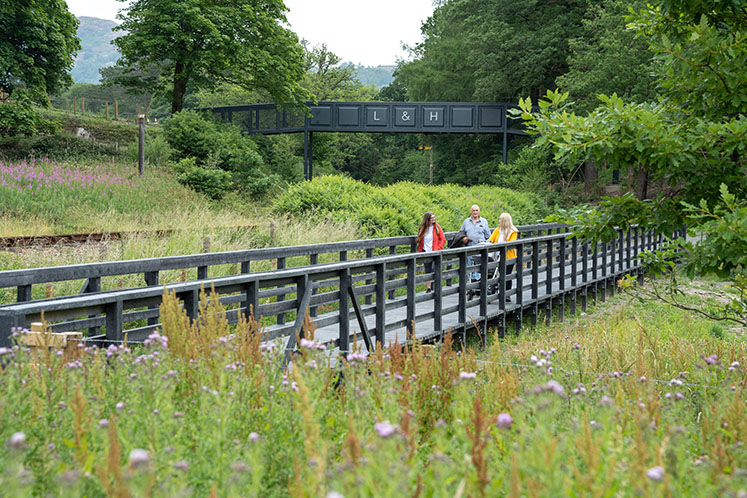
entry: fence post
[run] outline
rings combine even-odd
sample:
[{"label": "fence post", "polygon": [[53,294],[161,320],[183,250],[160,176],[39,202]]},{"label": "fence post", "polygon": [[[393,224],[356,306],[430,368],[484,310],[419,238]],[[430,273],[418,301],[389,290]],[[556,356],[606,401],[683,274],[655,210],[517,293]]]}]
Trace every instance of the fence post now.
[{"label": "fence post", "polygon": [[553,251],[554,239],[547,240],[546,277],[546,325],[549,325],[551,320],[552,306],[552,293],[553,255]]},{"label": "fence post", "polygon": [[123,304],[120,298],[112,303],[105,304],[106,324],[106,339],[109,341],[119,341],[123,340],[123,335],[122,331],[123,329],[122,322]]},{"label": "fence post", "polygon": [[523,290],[524,256],[524,243],[519,243],[516,262],[515,266],[516,270],[516,303],[518,307],[516,313],[517,313],[516,320],[516,333],[518,334],[522,326],[523,316]]},{"label": "fence post", "polygon": [[599,246],[598,242],[594,241],[593,243],[592,262],[592,284],[593,300],[595,306],[597,302],[598,286],[598,270]]},{"label": "fence post", "polygon": [[[607,281],[608,275],[607,254],[609,243],[603,242],[602,245],[602,281],[602,292],[601,296],[603,302],[606,301]],[[614,256],[614,249],[612,253]]]},{"label": "fence post", "polygon": [[384,346],[385,342],[386,303],[386,262],[381,262],[376,267],[376,336],[377,348]]},{"label": "fence post", "polygon": [[[371,293],[366,293],[365,297],[364,298],[364,303],[368,305],[372,304],[372,297]],[[373,249],[371,248],[367,248],[365,252],[365,256],[367,260],[373,257]],[[365,283],[367,286],[372,284],[373,282],[371,278],[366,278]]]},{"label": "fence post", "polygon": [[538,310],[539,308],[538,303],[539,271],[539,242],[535,240],[532,243],[532,262],[531,285],[531,297],[533,304],[533,309],[531,321],[532,326],[536,326],[538,317]]},{"label": "fence post", "polygon": [[437,252],[433,260],[434,275],[433,276],[434,322],[434,330],[440,333],[441,337],[443,337],[442,315],[442,266],[443,262],[441,254]]},{"label": "fence post", "polygon": [[[617,250],[616,249],[616,244],[619,237],[615,237],[611,242],[610,261],[610,271],[609,276],[612,277],[613,283],[614,283],[616,273],[616,266],[615,268]],[[609,285],[609,279],[605,279],[605,290]],[[614,296],[615,288],[614,290],[614,284],[611,289],[611,295]],[[621,229],[617,228],[618,232],[621,232]]]},{"label": "fence post", "polygon": [[257,281],[251,281],[246,284],[244,289],[246,296],[244,314],[247,319],[253,317],[258,323],[261,317],[258,315],[259,299],[259,286]]},{"label": "fence post", "polygon": [[[318,264],[318,258],[320,254],[316,253],[311,254],[309,259],[310,265],[314,266]],[[310,306],[310,317],[314,318],[317,317],[317,306]],[[315,285],[312,289],[312,296],[316,294],[317,289]]]},{"label": "fence post", "polygon": [[466,252],[463,251],[459,253],[458,285],[459,295],[459,316],[458,320],[461,325],[466,325],[466,303],[467,305],[466,292],[467,278],[466,263],[467,259]]},{"label": "fence post", "polygon": [[415,332],[413,323],[415,319],[415,299],[416,295],[415,291],[416,277],[416,260],[414,256],[407,260],[407,261],[406,296],[406,311],[407,321],[406,328],[408,332],[408,340],[409,338],[409,334],[414,334]]},{"label": "fence post", "polygon": [[[389,249],[389,254],[392,255],[396,254],[396,246],[390,246]],[[388,299],[394,299],[395,297],[395,292],[394,290],[390,290],[388,294]],[[386,278],[388,279],[386,280],[393,280],[394,276],[390,276]]]},{"label": "fence post", "polygon": [[560,300],[559,305],[559,318],[560,322],[564,322],[565,300],[565,291],[566,261],[566,246],[567,240],[565,236],[560,240],[559,255],[560,264],[559,271],[559,296]]},{"label": "fence post", "polygon": [[578,248],[577,237],[573,236],[571,240],[571,248],[572,252],[571,261],[571,285],[573,289],[572,295],[571,308],[571,314],[575,315],[577,310],[577,280],[578,252]]},{"label": "fence post", "polygon": [[[278,257],[276,261],[276,265],[278,270],[285,269],[286,265],[286,257]],[[282,312],[277,315],[277,324],[280,325],[285,324],[286,322],[285,312]],[[276,302],[280,302],[285,301],[285,294],[277,295]],[[283,286],[278,287],[283,289],[285,288],[284,284]]]},{"label": "fence post", "polygon": [[25,316],[18,315],[0,310],[0,346],[5,347],[11,346],[11,336],[14,328],[23,327],[25,326]]},{"label": "fence post", "polygon": [[145,127],[144,120],[145,116],[143,114],[139,114],[138,117],[139,134],[138,145],[138,170],[140,177],[144,174],[145,142]]},{"label": "fence post", "polygon": [[349,338],[349,304],[349,295],[348,286],[350,274],[349,267],[340,271],[339,278],[339,350],[344,359],[350,353]]},{"label": "fence post", "polygon": [[630,226],[626,234],[626,260],[627,258],[626,264],[627,268],[626,268],[629,273],[632,268],[631,252],[631,231],[635,229]]},{"label": "fence post", "polygon": [[32,284],[21,285],[17,286],[17,302],[23,302],[32,300]]},{"label": "fence post", "polygon": [[481,325],[483,327],[482,340],[483,349],[486,345],[487,325],[487,310],[488,288],[488,282],[489,278],[488,271],[488,262],[489,252],[487,247],[483,247],[480,252],[481,259],[480,264],[480,272],[481,276],[479,284],[480,292],[480,301],[479,305],[480,309]]}]

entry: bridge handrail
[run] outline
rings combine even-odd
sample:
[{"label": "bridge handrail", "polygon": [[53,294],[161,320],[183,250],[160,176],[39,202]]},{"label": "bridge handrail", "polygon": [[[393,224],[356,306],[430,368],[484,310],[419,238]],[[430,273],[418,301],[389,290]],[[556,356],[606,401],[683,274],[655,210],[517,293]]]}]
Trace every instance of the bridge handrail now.
[{"label": "bridge handrail", "polygon": [[[466,324],[464,314],[465,294],[468,289],[480,289],[480,321],[501,313],[505,319],[506,297],[514,294],[520,309],[528,303],[535,307],[541,302],[552,303],[556,295],[552,285],[557,284],[561,295],[604,282],[608,284],[624,273],[638,273],[640,266],[634,258],[642,251],[657,246],[662,237],[634,227],[610,243],[593,244],[572,238],[569,231],[526,239],[424,253],[413,252],[269,271],[250,273],[156,286],[102,292],[16,303],[0,307],[0,343],[7,342],[12,326],[26,326],[44,311],[50,320],[62,321],[59,331],[106,326],[107,334],[93,339],[122,340],[123,323],[159,317],[157,308],[165,289],[175,292],[184,303],[184,308],[190,318],[196,318],[200,289],[213,287],[226,303],[240,303],[240,307],[231,311],[233,320],[252,309],[260,315],[280,316],[291,310],[297,313],[296,324],[287,325],[279,320],[273,330],[274,337],[291,335],[299,326],[303,308],[339,302],[339,311],[327,311],[319,322],[340,324],[340,338],[336,343],[347,352],[349,298],[347,293],[357,281],[355,299],[376,295],[376,304],[367,303],[363,311],[356,309],[358,316],[376,314],[376,338],[382,342],[385,332],[424,317],[415,314],[415,303],[433,298],[434,308],[430,314],[436,330],[440,330],[443,296],[459,293],[459,323]],[[407,307],[407,319],[386,323],[386,310]],[[429,279],[434,280],[435,290],[433,295],[417,294],[414,287]],[[469,271],[479,271],[486,276],[490,268],[497,268],[499,276],[470,282]],[[422,262],[437,261],[435,273],[428,275],[415,275]],[[279,295],[271,288],[296,295],[286,301],[258,300]],[[507,270],[506,250],[518,248],[517,259],[507,262],[516,269]],[[442,280],[449,279],[449,275],[459,278],[458,287],[442,287]],[[128,329],[128,333],[148,334],[154,323],[147,326]],[[500,290],[488,298],[488,279],[499,284]],[[478,254],[484,257],[469,267],[466,257]],[[396,289],[407,289],[407,296],[385,296]],[[495,251],[503,256],[498,262],[489,262],[487,256]],[[522,305],[521,293],[530,289],[532,296]],[[498,309],[489,313],[487,305],[498,300]],[[508,291],[506,282],[517,281],[517,289]],[[530,287],[525,286],[523,277],[531,278]],[[375,284],[365,280],[375,273]],[[456,308],[451,306],[443,312],[453,313]]]},{"label": "bridge handrail", "polygon": [[[304,256],[308,256],[338,252],[385,248],[389,247],[408,246],[413,250],[415,236],[396,237],[280,247],[274,248],[265,248],[153,258],[57,266],[53,267],[0,271],[0,288],[19,287],[18,302],[31,300],[30,289],[20,289],[36,284],[117,276],[193,268],[206,268],[210,266]],[[567,225],[555,223],[526,225],[518,227],[522,233],[559,231]],[[452,238],[456,232],[448,232],[447,237]]]}]

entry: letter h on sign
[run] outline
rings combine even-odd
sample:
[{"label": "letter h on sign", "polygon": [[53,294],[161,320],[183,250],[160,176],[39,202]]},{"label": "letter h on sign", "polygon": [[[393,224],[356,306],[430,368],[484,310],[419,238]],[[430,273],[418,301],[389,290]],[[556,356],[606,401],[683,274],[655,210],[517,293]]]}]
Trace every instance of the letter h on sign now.
[{"label": "letter h on sign", "polygon": [[423,126],[428,127],[444,127],[444,113],[445,109],[442,107],[423,107]]}]

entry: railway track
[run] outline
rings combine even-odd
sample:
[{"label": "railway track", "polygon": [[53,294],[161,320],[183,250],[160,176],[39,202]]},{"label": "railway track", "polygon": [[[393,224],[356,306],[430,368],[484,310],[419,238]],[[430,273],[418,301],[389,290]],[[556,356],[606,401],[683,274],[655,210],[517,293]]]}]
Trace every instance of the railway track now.
[{"label": "railway track", "polygon": [[[165,230],[139,231],[103,232],[99,232],[55,235],[18,236],[8,237],[0,237],[0,249],[24,248],[39,247],[51,247],[59,245],[75,245],[89,243],[98,243],[104,241],[113,241],[135,236],[164,237],[169,236],[178,229],[167,229]],[[232,230],[247,229],[256,229],[257,225],[246,225],[248,226],[225,227]]]}]

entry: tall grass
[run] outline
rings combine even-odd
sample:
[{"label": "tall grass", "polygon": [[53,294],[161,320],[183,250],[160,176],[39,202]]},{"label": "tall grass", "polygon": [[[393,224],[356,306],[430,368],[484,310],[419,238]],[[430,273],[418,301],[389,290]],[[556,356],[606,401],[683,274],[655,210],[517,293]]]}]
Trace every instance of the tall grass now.
[{"label": "tall grass", "polygon": [[313,343],[313,324],[307,325],[307,338],[289,370],[281,369],[282,343],[273,349],[261,343],[261,332],[251,320],[230,329],[218,304],[203,297],[201,307],[207,318],[191,325],[171,295],[162,306],[163,332],[152,336],[147,347],[76,348],[68,357],[54,353],[38,356],[19,347],[2,352],[5,366],[0,375],[3,397],[0,413],[0,482],[5,496],[51,495],[68,496],[543,496],[741,496],[747,488],[747,420],[745,391],[747,346],[731,331],[713,334],[713,324],[672,309],[665,313],[650,304],[621,305],[602,315],[588,316],[501,342],[494,341],[486,353],[454,352],[448,339],[441,348],[390,345],[385,354],[352,354],[342,369]]},{"label": "tall grass", "polygon": [[52,233],[135,230],[145,228],[174,228],[188,224],[188,220],[207,212],[218,218],[227,218],[229,223],[236,223],[236,212],[231,216],[211,207],[207,201],[192,191],[178,184],[166,170],[150,168],[141,178],[132,164],[114,162],[92,165],[61,165],[45,159],[31,159],[19,162],[0,163],[0,201],[3,207],[0,235],[36,235]]}]

